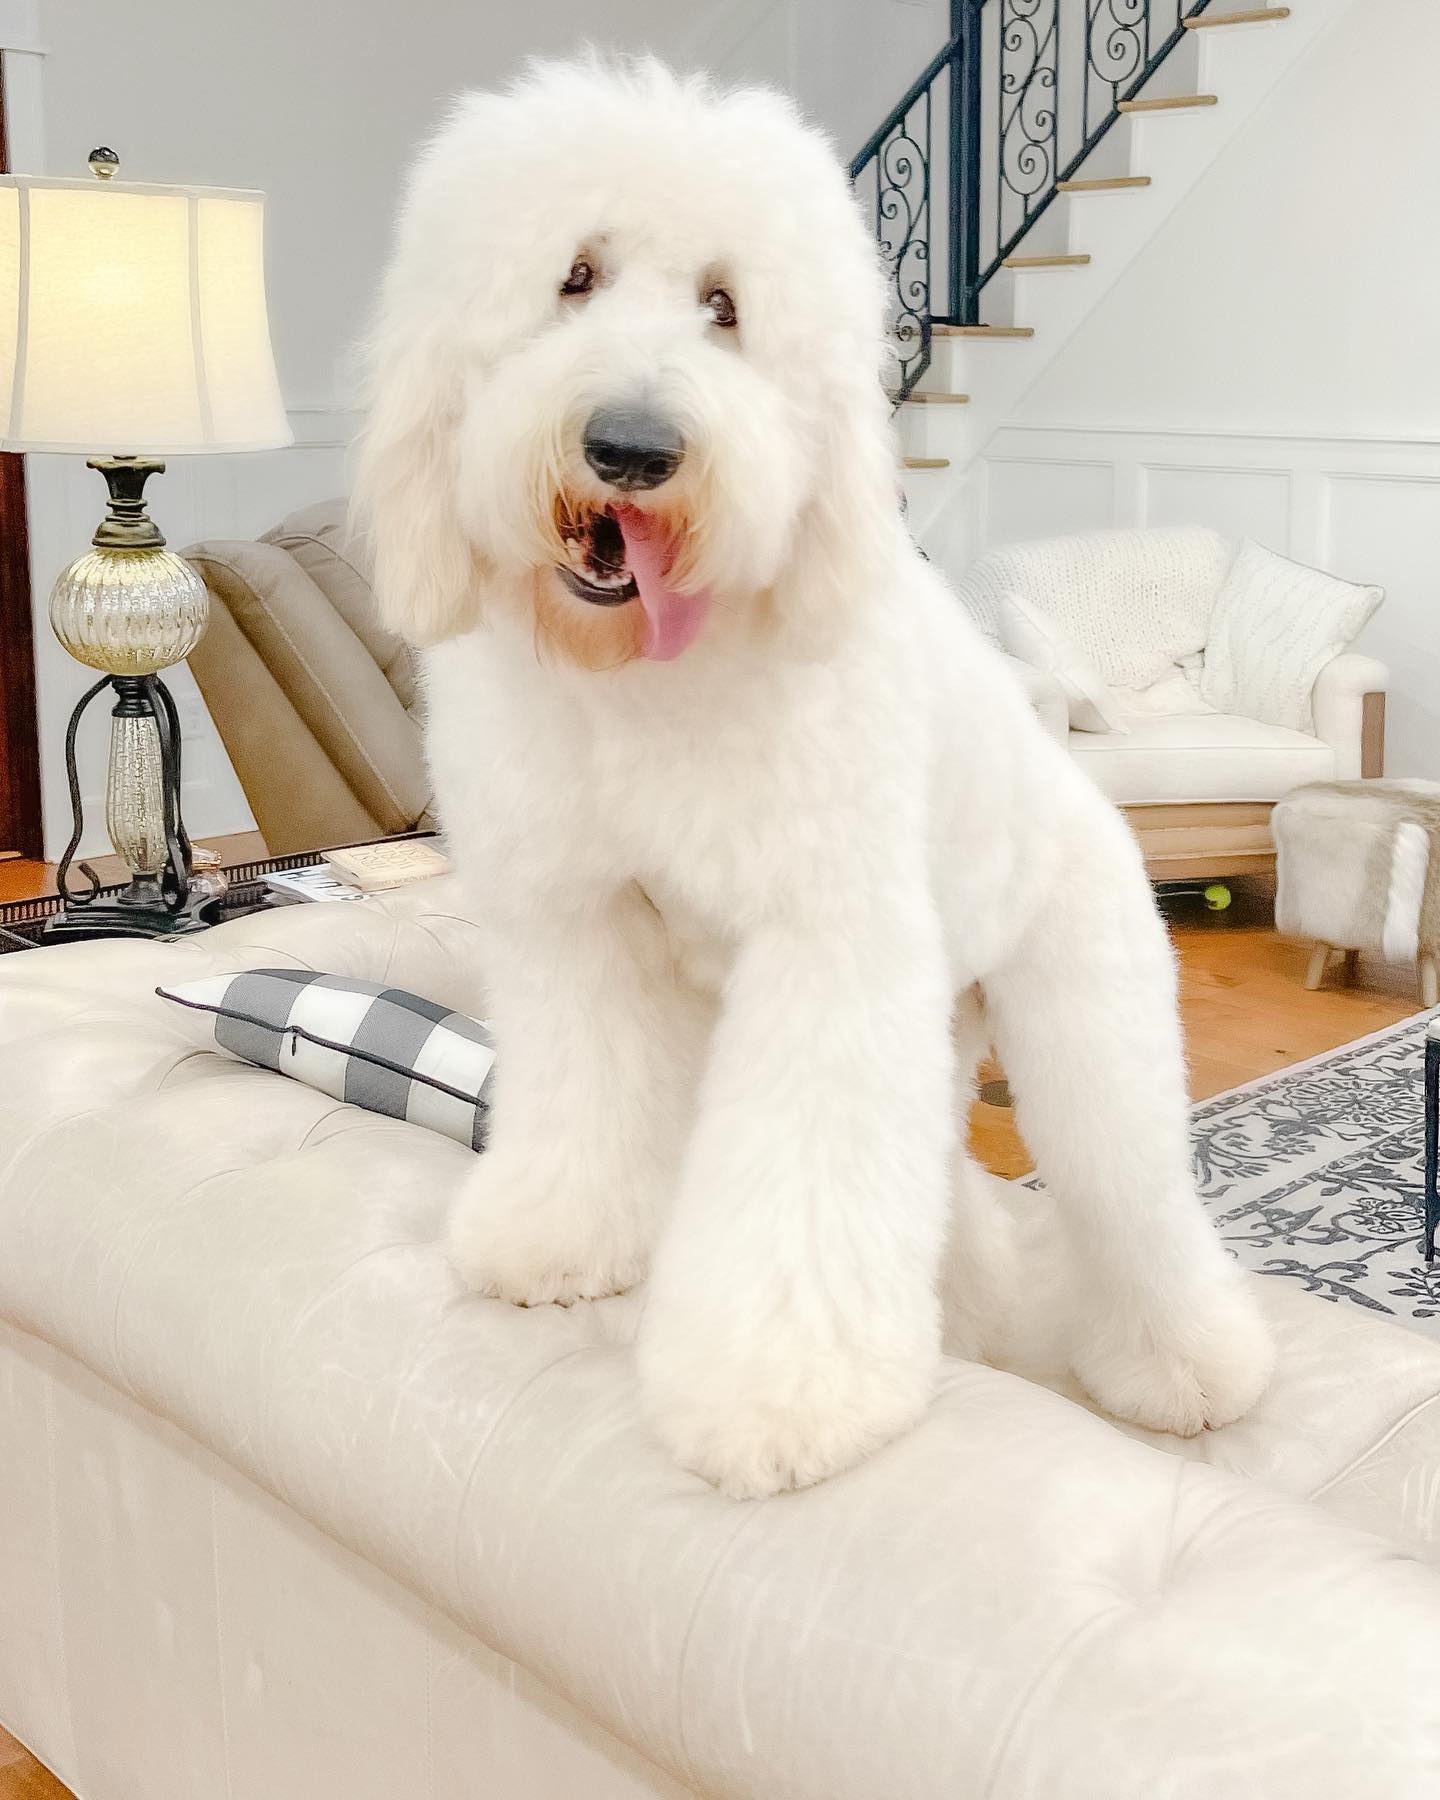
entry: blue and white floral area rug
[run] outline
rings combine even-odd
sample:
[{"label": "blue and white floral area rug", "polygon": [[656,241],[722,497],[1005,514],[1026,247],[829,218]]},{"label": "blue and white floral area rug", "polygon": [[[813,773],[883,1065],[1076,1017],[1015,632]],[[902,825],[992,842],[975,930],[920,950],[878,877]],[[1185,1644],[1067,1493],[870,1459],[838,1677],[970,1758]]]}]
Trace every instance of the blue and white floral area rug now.
[{"label": "blue and white floral area rug", "polygon": [[1333,1302],[1391,1316],[1395,1322],[1440,1338],[1440,1257],[1428,1270],[1419,1251],[1423,1217],[1423,1072],[1425,1031],[1432,1014],[1424,1014],[1197,1105],[1192,1116],[1198,1188],[1230,1248],[1246,1268],[1295,1283]]}]

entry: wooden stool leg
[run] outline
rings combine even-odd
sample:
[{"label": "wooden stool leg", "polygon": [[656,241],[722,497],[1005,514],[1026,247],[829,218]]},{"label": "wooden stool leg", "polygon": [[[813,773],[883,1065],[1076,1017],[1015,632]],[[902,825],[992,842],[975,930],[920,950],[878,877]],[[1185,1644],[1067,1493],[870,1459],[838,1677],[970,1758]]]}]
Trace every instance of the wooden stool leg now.
[{"label": "wooden stool leg", "polygon": [[1420,958],[1418,966],[1422,1008],[1433,1008],[1440,1002],[1440,975],[1437,975],[1437,965],[1434,955],[1425,952]]},{"label": "wooden stool leg", "polygon": [[1360,952],[1356,949],[1348,949],[1344,952],[1343,971],[1343,978],[1347,984],[1353,985],[1358,978],[1359,958]]},{"label": "wooden stool leg", "polygon": [[1316,990],[1322,985],[1332,948],[1325,943],[1316,943],[1312,951],[1304,982],[1306,990]]}]

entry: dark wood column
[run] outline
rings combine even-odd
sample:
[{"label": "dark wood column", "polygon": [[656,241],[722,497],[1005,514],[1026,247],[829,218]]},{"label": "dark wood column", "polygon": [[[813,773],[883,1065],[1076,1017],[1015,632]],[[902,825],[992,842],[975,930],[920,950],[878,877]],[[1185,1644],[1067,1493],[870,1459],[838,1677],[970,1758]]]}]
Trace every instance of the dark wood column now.
[{"label": "dark wood column", "polygon": [[[0,454],[0,855],[8,852],[36,858],[43,855],[35,672],[24,459],[20,455]],[[3,59],[0,55],[0,172],[11,172],[5,103]]]}]

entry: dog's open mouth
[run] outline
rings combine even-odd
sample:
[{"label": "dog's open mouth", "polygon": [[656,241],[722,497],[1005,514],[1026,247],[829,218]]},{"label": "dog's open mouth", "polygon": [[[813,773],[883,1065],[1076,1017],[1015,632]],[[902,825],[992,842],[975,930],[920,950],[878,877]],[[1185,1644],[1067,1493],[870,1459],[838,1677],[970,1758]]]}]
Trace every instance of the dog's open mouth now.
[{"label": "dog's open mouth", "polygon": [[671,660],[684,652],[699,634],[709,608],[709,593],[685,590],[675,585],[674,569],[680,560],[681,539],[663,518],[625,503],[595,510],[561,512],[558,522],[567,560],[556,567],[561,582],[573,596],[590,604],[612,608],[638,599],[644,614],[643,656],[653,660]]},{"label": "dog's open mouth", "polygon": [[582,520],[565,520],[561,529],[568,563],[559,567],[558,573],[569,591],[580,599],[600,606],[614,606],[635,598],[639,590],[629,564],[624,536],[617,518],[607,509]]}]

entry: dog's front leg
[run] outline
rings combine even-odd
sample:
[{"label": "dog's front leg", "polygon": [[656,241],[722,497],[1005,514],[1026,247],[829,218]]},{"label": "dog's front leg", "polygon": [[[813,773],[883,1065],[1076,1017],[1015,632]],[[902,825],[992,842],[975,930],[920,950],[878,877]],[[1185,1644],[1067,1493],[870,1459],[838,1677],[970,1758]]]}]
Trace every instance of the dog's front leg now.
[{"label": "dog's front leg", "polygon": [[865,896],[852,915],[841,904],[826,924],[763,925],[743,942],[726,988],[676,1206],[661,1241],[638,1346],[646,1411],[677,1459],[736,1497],[758,1496],[815,1482],[857,1461],[913,1423],[928,1402],[938,1365],[939,1321],[936,1282],[945,1229],[948,1154],[951,1145],[949,991],[939,925],[918,881],[914,898]]},{"label": "dog's front leg", "polygon": [[620,1292],[641,1280],[678,1176],[680,1147],[693,1103],[694,1066],[706,1024],[701,1004],[675,986],[663,926],[638,891],[631,888],[596,907],[561,915],[519,906],[488,930],[488,1005],[498,1048],[488,1147],[459,1195],[451,1223],[450,1256],[472,1288],[522,1304],[563,1303]]}]

